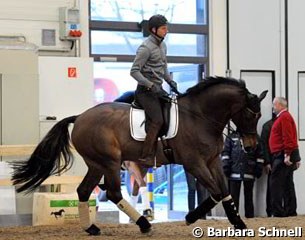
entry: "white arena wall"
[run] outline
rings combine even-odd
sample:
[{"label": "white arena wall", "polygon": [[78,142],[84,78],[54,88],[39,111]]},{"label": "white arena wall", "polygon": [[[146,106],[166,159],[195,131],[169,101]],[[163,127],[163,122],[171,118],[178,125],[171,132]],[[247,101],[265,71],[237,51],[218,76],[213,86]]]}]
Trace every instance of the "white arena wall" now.
[{"label": "white arena wall", "polygon": [[[74,55],[70,50],[71,42],[59,40],[59,13],[58,8],[61,7],[69,7],[67,8],[78,7],[81,11],[80,24],[83,35],[81,38],[80,55],[83,57],[89,57],[88,22],[88,0],[29,0],[25,1],[17,0],[0,0],[0,38],[3,36],[24,36],[28,42],[33,43],[39,47],[39,51],[41,55],[50,55],[54,54],[63,55]],[[56,46],[42,46],[42,29],[50,29],[56,31]]]},{"label": "white arena wall", "polygon": [[[13,119],[5,121],[11,125],[16,122],[14,130],[5,135],[9,137],[2,138],[2,144],[36,144],[56,122],[52,121],[45,121],[45,116],[56,116],[58,121],[67,116],[81,113],[93,105],[93,59],[89,58],[88,35],[88,1],[68,0],[47,0],[43,1],[33,0],[26,1],[14,0],[9,1],[3,0],[0,3],[0,39],[10,37],[21,36],[29,43],[35,44],[38,48],[36,52],[29,50],[14,50],[14,46],[5,45],[0,48],[0,61],[1,65],[0,72],[3,81],[12,79],[19,84],[15,91],[11,89],[14,93],[7,96],[8,107],[4,108],[13,111],[16,106],[21,106],[26,105],[23,109],[23,116],[20,120],[20,112],[18,118],[13,117],[19,112],[15,110],[16,114],[12,115]],[[70,49],[72,43],[58,40],[59,18],[58,7],[80,7],[82,13],[80,18],[83,35],[80,41],[79,53]],[[19,194],[16,197],[16,214],[27,214],[32,213],[32,205],[33,203],[32,194],[27,195]],[[77,154],[73,167],[65,174],[80,176],[85,174],[87,169],[82,159]],[[56,31],[56,46],[42,46],[42,29],[51,29]],[[24,119],[28,114],[28,107],[33,108],[37,121],[32,124],[35,131],[31,131],[31,126],[27,124],[28,127],[22,127],[26,123]],[[77,76],[70,78],[68,76],[68,67],[76,68]],[[13,156],[1,159],[9,162],[26,158],[26,156],[18,157]],[[14,133],[20,129],[24,131],[24,139],[20,137],[20,132],[16,134]],[[34,104],[25,105],[35,97],[37,99]],[[5,128],[2,135],[10,130]],[[24,98],[28,92],[30,97]],[[20,89],[23,84],[28,86]],[[38,81],[32,81],[36,77]],[[32,84],[28,85],[30,79]],[[25,138],[30,140],[24,141]],[[31,71],[35,68],[35,72]],[[29,54],[31,58],[27,57]]]},{"label": "white arena wall", "polygon": [[[301,155],[304,159],[305,153],[305,110],[304,106],[305,76],[304,71],[305,53],[305,30],[302,25],[305,20],[303,12],[305,6],[305,2],[301,0],[286,1],[284,0],[272,0],[268,1],[260,0],[228,0],[217,0],[209,2],[211,11],[210,15],[210,35],[212,42],[210,46],[211,50],[211,75],[225,75],[227,60],[229,61],[229,67],[232,77],[238,78],[242,76],[246,81],[252,92],[255,91],[260,92],[262,88],[273,88],[275,96],[283,96],[287,98],[289,103],[289,109],[295,119],[298,128],[299,136],[299,144]],[[302,188],[304,180],[304,163],[301,168],[295,172],[295,182],[298,204],[298,214],[305,214],[305,193]],[[255,192],[256,204],[256,214],[266,216],[265,205],[266,178],[261,178],[257,183]],[[263,115],[260,121],[258,131],[261,132],[261,125],[270,118],[272,105],[271,96],[263,101]],[[226,36],[226,31],[227,17],[225,13],[227,6],[227,1],[229,5],[229,44],[223,42],[214,38]],[[285,10],[287,10],[287,34],[285,37]],[[270,85],[270,74],[274,74],[274,84]],[[227,48],[229,51],[229,59],[227,59]],[[240,209],[244,209],[242,201]],[[262,82],[263,78],[267,82]]]}]

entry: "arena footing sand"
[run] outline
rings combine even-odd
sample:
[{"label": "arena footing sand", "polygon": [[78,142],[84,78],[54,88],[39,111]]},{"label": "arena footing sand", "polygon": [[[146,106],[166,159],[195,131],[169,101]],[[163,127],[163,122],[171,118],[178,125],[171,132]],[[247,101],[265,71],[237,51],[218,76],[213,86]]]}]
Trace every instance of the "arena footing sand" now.
[{"label": "arena footing sand", "polygon": [[[0,239],[11,240],[27,240],[40,239],[65,240],[69,239],[73,240],[78,239],[92,239],[115,240],[121,239],[124,240],[134,240],[138,239],[163,240],[169,239],[173,240],[196,239],[193,235],[193,229],[197,229],[196,233],[199,234],[201,228],[204,232],[204,235],[199,239],[211,239],[215,238],[220,239],[304,239],[305,235],[304,231],[305,227],[305,216],[297,216],[299,217],[279,218],[263,218],[245,219],[245,221],[251,234],[252,229],[255,236],[246,237],[242,236],[229,236],[229,232],[232,227],[227,220],[200,220],[188,227],[183,221],[162,223],[154,223],[152,230],[149,234],[142,234],[139,229],[135,224],[97,224],[101,229],[102,232],[100,236],[88,236],[81,228],[79,224],[71,224],[59,226],[39,226],[33,227],[29,226],[21,227],[4,227],[0,228]],[[292,229],[290,233],[291,235],[295,228],[301,232],[303,237],[265,237],[259,236],[260,232],[259,231],[260,228],[270,229],[269,234],[270,234],[271,229],[281,230],[279,229]],[[226,236],[220,237],[207,236],[208,232],[208,227],[213,234],[217,234],[225,232]],[[212,227],[215,231],[211,231]]]}]

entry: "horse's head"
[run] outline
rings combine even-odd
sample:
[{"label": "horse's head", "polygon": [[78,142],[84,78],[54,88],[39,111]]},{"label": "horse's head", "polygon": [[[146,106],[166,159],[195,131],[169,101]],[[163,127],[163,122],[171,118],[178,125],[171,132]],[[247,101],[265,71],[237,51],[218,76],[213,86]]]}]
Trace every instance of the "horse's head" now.
[{"label": "horse's head", "polygon": [[268,91],[266,90],[261,93],[259,97],[256,95],[248,92],[246,96],[246,103],[243,108],[232,116],[232,120],[233,122],[237,127],[237,129],[241,135],[243,140],[244,146],[245,148],[249,147],[253,148],[256,146],[257,134],[257,125],[258,121],[261,116],[261,111],[260,104],[261,102],[265,97]]}]

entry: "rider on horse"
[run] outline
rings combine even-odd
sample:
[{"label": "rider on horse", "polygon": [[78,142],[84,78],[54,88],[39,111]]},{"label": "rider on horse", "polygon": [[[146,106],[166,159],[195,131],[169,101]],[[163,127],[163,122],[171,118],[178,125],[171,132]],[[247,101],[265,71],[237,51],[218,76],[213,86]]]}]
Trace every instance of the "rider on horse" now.
[{"label": "rider on horse", "polygon": [[142,161],[151,161],[154,159],[156,151],[156,141],[159,132],[164,122],[161,103],[161,97],[167,96],[167,92],[162,89],[163,78],[173,89],[177,89],[177,85],[175,81],[172,80],[168,71],[166,56],[166,45],[163,41],[168,31],[167,25],[169,21],[163,16],[158,14],[151,17],[148,22],[148,27],[151,34],[139,47],[130,72],[131,76],[138,82],[137,88],[135,92],[135,99],[144,109],[146,114],[146,118],[149,122],[147,133],[142,151],[142,154],[139,160]]}]

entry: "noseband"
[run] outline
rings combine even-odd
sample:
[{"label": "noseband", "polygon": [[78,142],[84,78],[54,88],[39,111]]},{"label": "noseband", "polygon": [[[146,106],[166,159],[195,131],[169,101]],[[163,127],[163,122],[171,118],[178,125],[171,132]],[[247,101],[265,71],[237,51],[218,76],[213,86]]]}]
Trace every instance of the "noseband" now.
[{"label": "noseband", "polygon": [[255,112],[248,107],[245,109],[256,117],[254,118],[258,118],[261,113],[259,110],[259,112]]},{"label": "noseband", "polygon": [[[246,107],[245,110],[247,111],[253,115],[254,115],[255,118],[259,118],[259,117],[261,113],[260,111],[256,112],[255,112],[248,107]],[[258,133],[255,131],[244,131],[240,129],[240,133],[243,134],[255,135]]]}]

